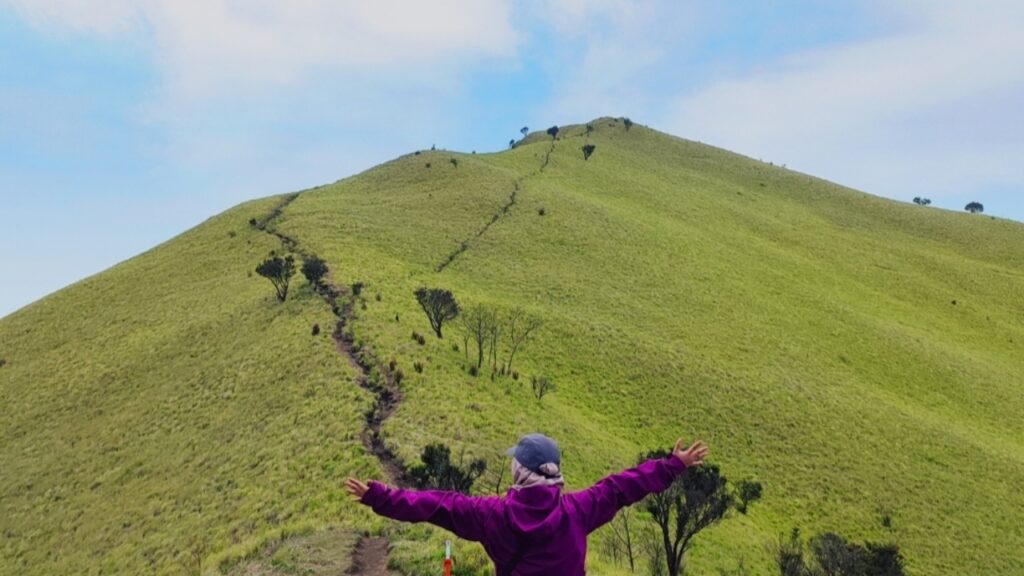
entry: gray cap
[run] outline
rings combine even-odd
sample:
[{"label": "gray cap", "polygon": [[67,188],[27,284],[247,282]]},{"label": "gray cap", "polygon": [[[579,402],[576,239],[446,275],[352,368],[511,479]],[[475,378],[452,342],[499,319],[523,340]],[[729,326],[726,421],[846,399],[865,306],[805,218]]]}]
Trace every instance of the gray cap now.
[{"label": "gray cap", "polygon": [[509,449],[506,453],[514,458],[525,467],[540,474],[540,466],[546,463],[552,462],[560,466],[560,452],[556,442],[552,439],[540,433],[534,433],[523,436],[519,441],[517,445]]}]

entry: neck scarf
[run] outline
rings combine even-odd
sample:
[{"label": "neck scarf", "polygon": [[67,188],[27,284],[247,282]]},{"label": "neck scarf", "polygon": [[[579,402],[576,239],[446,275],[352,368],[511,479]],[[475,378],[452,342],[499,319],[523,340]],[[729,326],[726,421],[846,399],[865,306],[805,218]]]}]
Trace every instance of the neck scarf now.
[{"label": "neck scarf", "polygon": [[557,464],[553,463],[546,463],[540,466],[540,473],[535,472],[527,468],[513,458],[511,463],[512,469],[512,477],[513,483],[512,488],[518,490],[540,485],[551,486],[564,486],[564,479]]}]

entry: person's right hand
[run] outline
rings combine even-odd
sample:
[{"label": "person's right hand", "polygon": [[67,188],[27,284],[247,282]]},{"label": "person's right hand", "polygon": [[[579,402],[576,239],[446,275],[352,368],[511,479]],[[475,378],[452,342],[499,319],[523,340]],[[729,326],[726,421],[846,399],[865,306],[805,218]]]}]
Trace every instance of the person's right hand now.
[{"label": "person's right hand", "polygon": [[705,443],[701,440],[697,440],[685,450],[683,448],[684,442],[682,438],[677,440],[672,454],[681,460],[687,468],[701,465],[705,456],[709,453],[709,449]]}]

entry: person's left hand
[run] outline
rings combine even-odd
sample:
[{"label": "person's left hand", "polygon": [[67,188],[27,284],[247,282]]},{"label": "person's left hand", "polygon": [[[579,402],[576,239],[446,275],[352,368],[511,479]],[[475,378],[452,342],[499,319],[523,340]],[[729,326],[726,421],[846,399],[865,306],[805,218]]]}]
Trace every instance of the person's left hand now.
[{"label": "person's left hand", "polygon": [[355,478],[350,477],[345,482],[345,487],[354,500],[361,500],[369,489],[368,485]]}]

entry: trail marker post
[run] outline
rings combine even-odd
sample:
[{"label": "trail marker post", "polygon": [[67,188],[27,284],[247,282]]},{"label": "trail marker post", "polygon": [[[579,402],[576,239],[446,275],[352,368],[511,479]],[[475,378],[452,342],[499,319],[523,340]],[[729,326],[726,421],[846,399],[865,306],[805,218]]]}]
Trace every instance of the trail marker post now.
[{"label": "trail marker post", "polygon": [[452,576],[451,544],[451,540],[446,540],[445,545],[445,557],[443,567],[444,572],[444,576]]}]

